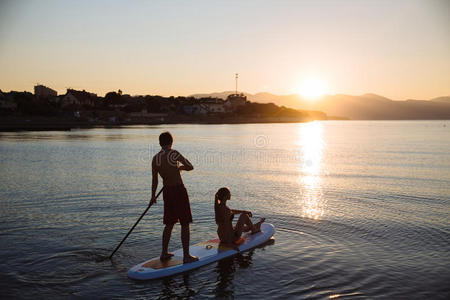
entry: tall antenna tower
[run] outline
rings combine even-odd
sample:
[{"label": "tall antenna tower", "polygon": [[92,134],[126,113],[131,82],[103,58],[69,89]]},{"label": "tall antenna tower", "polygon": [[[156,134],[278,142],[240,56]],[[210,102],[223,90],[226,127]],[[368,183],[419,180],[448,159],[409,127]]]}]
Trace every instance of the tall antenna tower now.
[{"label": "tall antenna tower", "polygon": [[238,73],[235,74],[236,86],[236,91],[235,92],[237,96],[238,93]]}]

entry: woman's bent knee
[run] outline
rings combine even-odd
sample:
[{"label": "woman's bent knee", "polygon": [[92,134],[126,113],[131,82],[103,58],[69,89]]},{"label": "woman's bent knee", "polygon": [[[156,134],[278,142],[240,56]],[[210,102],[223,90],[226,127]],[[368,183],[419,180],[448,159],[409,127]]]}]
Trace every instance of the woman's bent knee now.
[{"label": "woman's bent knee", "polygon": [[244,220],[249,220],[249,218],[248,214],[244,213],[242,213],[241,215],[240,213],[239,219]]}]

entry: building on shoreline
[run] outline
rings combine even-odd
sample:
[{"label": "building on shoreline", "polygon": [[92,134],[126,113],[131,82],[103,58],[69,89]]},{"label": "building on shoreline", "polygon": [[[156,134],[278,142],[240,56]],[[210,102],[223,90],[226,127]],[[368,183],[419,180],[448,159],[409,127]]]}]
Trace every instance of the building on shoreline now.
[{"label": "building on shoreline", "polygon": [[57,91],[43,85],[37,85],[35,86],[34,87],[34,95],[38,97],[43,98],[56,97],[57,95]]},{"label": "building on shoreline", "polygon": [[215,99],[212,98],[208,99],[203,99],[199,100],[194,103],[192,103],[184,104],[182,108],[184,113],[188,115],[204,115],[211,114],[224,113],[226,112],[226,108],[222,99]]},{"label": "building on shoreline", "polygon": [[234,111],[237,107],[245,105],[247,102],[247,97],[242,93],[240,94],[236,93],[234,94],[230,94],[227,98],[224,104],[225,107],[227,111]]},{"label": "building on shoreline", "polygon": [[235,89],[235,93],[233,94],[228,95],[228,96],[224,104],[227,111],[234,111],[240,106],[244,106],[247,102],[247,97],[242,93],[238,93],[238,78],[239,74],[237,72],[235,75],[236,84]]},{"label": "building on shoreline", "polygon": [[66,94],[61,100],[61,107],[78,106],[86,106],[91,107],[95,106],[95,103],[97,99],[97,95],[93,93],[87,92],[85,90],[81,91],[79,91],[71,89],[67,89],[67,93]]}]

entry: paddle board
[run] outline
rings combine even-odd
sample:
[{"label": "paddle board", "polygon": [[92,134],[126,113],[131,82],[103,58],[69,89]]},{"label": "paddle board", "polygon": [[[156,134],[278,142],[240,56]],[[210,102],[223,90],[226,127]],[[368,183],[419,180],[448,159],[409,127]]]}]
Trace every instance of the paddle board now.
[{"label": "paddle board", "polygon": [[[158,257],[148,260],[133,267],[127,272],[127,277],[138,280],[147,280],[161,278],[177,274],[198,268],[207,264],[215,262],[238,253],[238,251],[223,245],[218,238],[216,238],[190,246],[190,254],[199,257],[199,261],[183,264],[183,250],[179,249],[174,252],[174,256],[168,260],[162,261]],[[249,250],[268,241],[275,234],[275,229],[272,224],[264,223],[261,226],[261,232],[253,234],[249,233],[243,233],[241,243],[238,247],[241,252]]]}]

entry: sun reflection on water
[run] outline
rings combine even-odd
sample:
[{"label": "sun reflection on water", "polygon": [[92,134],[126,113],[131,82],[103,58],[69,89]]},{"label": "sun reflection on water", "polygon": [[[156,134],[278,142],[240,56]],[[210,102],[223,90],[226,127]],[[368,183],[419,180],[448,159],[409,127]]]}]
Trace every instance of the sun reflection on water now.
[{"label": "sun reflection on water", "polygon": [[326,202],[323,198],[322,189],[322,180],[321,176],[323,151],[325,146],[323,139],[323,125],[319,122],[310,122],[312,123],[300,124],[298,131],[298,140],[297,144],[300,148],[302,155],[301,163],[299,166],[299,182],[301,186],[301,200],[300,204],[302,208],[302,216],[317,220],[324,215],[326,207]]}]

